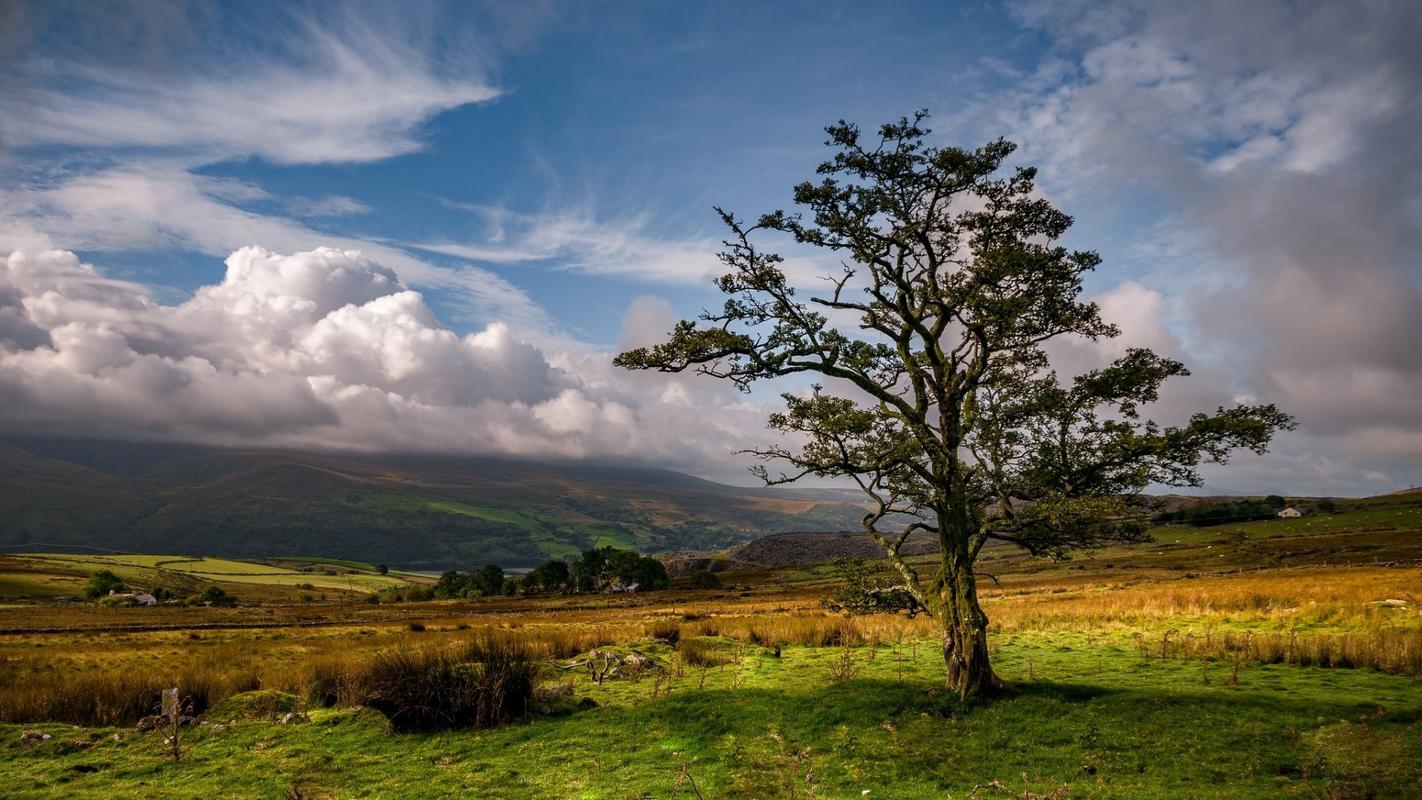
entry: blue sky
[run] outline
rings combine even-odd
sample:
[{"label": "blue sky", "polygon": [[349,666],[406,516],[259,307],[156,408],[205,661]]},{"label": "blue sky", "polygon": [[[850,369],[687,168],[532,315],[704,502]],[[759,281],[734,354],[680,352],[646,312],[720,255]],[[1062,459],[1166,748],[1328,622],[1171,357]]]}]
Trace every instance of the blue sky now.
[{"label": "blue sky", "polygon": [[[855,4],[808,3],[771,8],[752,3],[739,8],[685,4],[619,5],[545,22],[536,44],[508,55],[480,77],[501,92],[497,99],[450,109],[427,120],[418,134],[424,149],[371,163],[280,165],[253,159],[204,166],[200,173],[252,182],[277,195],[346,196],[362,202],[372,211],[324,223],[329,230],[408,243],[481,243],[490,233],[486,218],[459,206],[477,206],[524,215],[568,215],[613,231],[676,242],[720,236],[713,205],[756,212],[787,203],[790,186],[809,175],[823,155],[823,126],[843,116],[873,124],[924,107],[943,109],[946,117],[998,83],[980,62],[989,56],[1031,59],[1040,54],[1040,40],[1011,24],[1004,9],[985,4],[905,4],[873,14],[855,13]],[[707,282],[632,274],[609,280],[563,270],[557,257],[511,264],[471,258],[526,290],[560,322],[589,340],[613,345],[629,292],[652,292],[689,308],[708,300]],[[202,282],[220,274],[220,265],[209,263],[175,279]],[[944,119],[944,128],[976,128],[967,120]]]},{"label": "blue sky", "polygon": [[[1187,361],[1196,376],[1161,402],[1163,418],[1242,399],[1276,401],[1301,419],[1272,455],[1209,474],[1219,489],[1371,493],[1422,483],[1422,364],[1409,342],[1422,341],[1418,168],[1419,15],[1405,3],[1375,2],[1350,13],[1331,3],[1173,4],[1021,1],[1008,3],[671,3],[387,4],[11,3],[0,9],[0,256],[10,254],[0,288],[0,395],[11,401],[4,427],[236,444],[494,452],[528,456],[648,460],[724,479],[744,473],[730,451],[755,442],[777,386],[747,397],[695,380],[618,375],[606,362],[619,346],[649,341],[673,321],[715,303],[716,204],[750,216],[782,205],[824,155],[822,126],[844,117],[868,128],[923,107],[931,110],[937,142],[970,146],[1004,135],[1020,144],[1019,161],[1041,166],[1041,190],[1078,219],[1069,244],[1100,250],[1106,261],[1086,287],[1127,333],[1119,345],[1067,345],[1057,355],[1066,369],[1090,367],[1126,344],[1146,344]],[[826,264],[797,252],[807,276]]]}]

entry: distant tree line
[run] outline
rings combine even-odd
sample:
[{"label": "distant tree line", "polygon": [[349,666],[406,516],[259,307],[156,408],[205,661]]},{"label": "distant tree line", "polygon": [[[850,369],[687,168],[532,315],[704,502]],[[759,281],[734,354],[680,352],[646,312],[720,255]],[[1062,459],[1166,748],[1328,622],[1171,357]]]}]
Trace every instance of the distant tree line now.
[{"label": "distant tree line", "polygon": [[501,567],[492,564],[464,573],[454,570],[444,572],[433,588],[433,596],[439,598],[470,598],[522,594],[541,594],[606,591],[636,585],[638,590],[664,589],[669,585],[669,579],[664,566],[658,560],[632,551],[603,547],[584,551],[576,560],[549,559],[519,578],[505,575]]},{"label": "distant tree line", "polygon": [[[1270,519],[1289,504],[1285,498],[1278,495],[1270,495],[1261,500],[1242,500],[1222,503],[1202,504],[1164,512],[1156,516],[1155,521],[1161,524],[1179,523],[1200,527],[1206,527],[1230,523]],[[1325,499],[1313,505],[1319,510],[1331,513],[1337,509],[1335,503]]]}]

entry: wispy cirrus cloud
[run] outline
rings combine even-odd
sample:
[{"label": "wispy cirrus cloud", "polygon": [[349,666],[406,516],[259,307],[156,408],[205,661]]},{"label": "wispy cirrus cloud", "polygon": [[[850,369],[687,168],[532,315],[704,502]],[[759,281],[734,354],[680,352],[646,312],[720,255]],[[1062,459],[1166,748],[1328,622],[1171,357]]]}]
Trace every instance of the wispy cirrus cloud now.
[{"label": "wispy cirrus cloud", "polygon": [[[0,135],[15,155],[0,194],[0,251],[53,247],[97,251],[184,251],[220,257],[250,244],[291,252],[325,245],[366,252],[414,285],[451,292],[453,315],[472,322],[504,319],[537,340],[561,337],[561,329],[527,293],[497,275],[459,259],[421,259],[379,237],[334,232],[329,221],[372,211],[366,203],[342,195],[277,197],[255,183],[204,175],[201,168],[219,162],[256,157],[278,165],[372,162],[419,150],[423,125],[442,112],[499,97],[479,50],[449,36],[429,14],[434,7],[294,10],[274,6],[241,21],[263,35],[255,40],[221,34],[221,25],[236,23],[199,6],[138,4],[99,11],[62,6],[23,6],[23,15],[35,31],[58,22],[72,35],[12,47],[13,75],[0,89]],[[150,58],[124,60],[114,49],[129,38]],[[99,30],[106,12],[119,18],[112,36]]]},{"label": "wispy cirrus cloud", "polygon": [[[530,213],[517,212],[504,208],[442,201],[447,206],[473,214],[484,226],[481,236],[461,241],[427,241],[406,243],[415,249],[495,264],[536,264],[552,269],[597,276],[632,279],[644,282],[704,286],[727,270],[717,254],[724,249],[726,232],[708,209],[707,216],[717,228],[673,235],[657,230],[652,215],[646,212],[610,217],[599,216],[591,205]],[[801,286],[819,284],[823,276],[836,273],[838,268],[813,260],[814,254],[790,251],[781,265],[792,281]],[[769,245],[794,246],[784,238]]]},{"label": "wispy cirrus cloud", "polygon": [[94,60],[81,50],[36,54],[17,62],[18,79],[25,87],[0,94],[0,134],[12,147],[51,146],[157,151],[201,163],[255,156],[280,164],[299,164],[373,161],[421,149],[419,130],[426,121],[442,111],[495,98],[501,93],[475,63],[442,57],[405,30],[374,26],[374,21],[356,17],[297,13],[274,19],[263,48],[225,44],[225,38],[187,53],[181,68],[158,79],[138,65]]},{"label": "wispy cirrus cloud", "polygon": [[428,241],[409,244],[416,249],[492,263],[511,264],[546,262],[554,268],[594,275],[628,277],[654,282],[704,284],[723,270],[716,256],[721,240],[709,235],[695,234],[678,238],[662,236],[653,231],[651,215],[644,213],[608,219],[601,218],[589,208],[565,209],[536,213],[520,213],[504,208],[441,201],[447,206],[473,214],[483,226],[483,235],[471,241]]}]

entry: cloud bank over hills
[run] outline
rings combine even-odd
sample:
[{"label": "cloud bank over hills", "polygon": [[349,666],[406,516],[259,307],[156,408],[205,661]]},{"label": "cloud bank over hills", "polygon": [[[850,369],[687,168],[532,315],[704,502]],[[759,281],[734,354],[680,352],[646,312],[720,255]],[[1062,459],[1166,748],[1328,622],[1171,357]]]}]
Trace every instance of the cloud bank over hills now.
[{"label": "cloud bank over hills", "polygon": [[420,294],[403,285],[394,272],[357,252],[324,248],[286,256],[249,246],[228,256],[223,282],[202,287],[184,302],[164,306],[142,285],[107,278],[68,251],[12,252],[0,265],[0,398],[11,431],[183,440],[222,444],[517,455],[536,457],[628,457],[673,463],[691,459],[717,460],[748,429],[721,389],[647,380],[612,372],[607,354],[560,354],[552,360],[500,321],[462,337],[441,325]]}]

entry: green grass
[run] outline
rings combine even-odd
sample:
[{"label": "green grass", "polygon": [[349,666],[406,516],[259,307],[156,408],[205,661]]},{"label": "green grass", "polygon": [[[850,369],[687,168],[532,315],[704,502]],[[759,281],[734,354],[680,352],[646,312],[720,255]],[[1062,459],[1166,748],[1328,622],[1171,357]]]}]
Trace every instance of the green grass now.
[{"label": "green grass", "polygon": [[1163,542],[1192,542],[1217,539],[1232,533],[1242,533],[1251,538],[1266,538],[1288,536],[1303,536],[1333,533],[1361,533],[1390,530],[1422,530],[1422,507],[1411,507],[1349,510],[1334,514],[1318,513],[1292,519],[1274,519],[1200,527],[1183,524],[1157,527],[1151,531],[1157,540]]},{"label": "green grass", "polygon": [[544,555],[551,558],[579,555],[585,548],[610,546],[623,549],[644,550],[647,543],[625,533],[613,525],[566,511],[547,511],[534,508],[512,508],[470,504],[453,501],[417,498],[389,493],[363,497],[360,504],[363,509],[397,513],[436,512],[470,517],[519,529],[533,541]]},{"label": "green grass", "polygon": [[[24,554],[22,558],[35,562],[52,564],[61,569],[89,572],[109,568],[122,579],[141,587],[167,584],[175,577],[230,583],[279,586],[297,586],[309,583],[313,588],[373,592],[389,587],[403,586],[408,582],[395,575],[382,576],[373,572],[330,575],[320,572],[305,572],[269,564],[208,557],[127,555]],[[83,586],[76,586],[71,593],[76,593]],[[34,583],[35,578],[28,578],[27,583]]]},{"label": "green grass", "polygon": [[407,513],[430,511],[473,517],[491,522],[522,528],[536,528],[540,526],[539,520],[519,511],[500,507],[472,505],[453,501],[422,498],[392,493],[362,496],[359,505],[364,510],[384,512]]},{"label": "green grass", "polygon": [[978,797],[1043,795],[1067,784],[1070,798],[1308,798],[1330,787],[1346,796],[1407,797],[1422,778],[1422,683],[1360,671],[1267,666],[1245,668],[1239,686],[1229,685],[1222,664],[1204,684],[1198,662],[1146,659],[1116,643],[1088,647],[1076,636],[1005,637],[998,655],[999,670],[1020,687],[1016,695],[963,706],[940,689],[941,662],[930,645],[853,649],[859,676],[837,684],[828,675],[842,652],[836,648],[787,648],[781,660],[746,646],[741,663],[710,669],[700,690],[698,670],[688,668],[667,696],[652,700],[652,680],[580,683],[577,693],[601,704],[493,731],[393,736],[371,712],[319,711],[306,726],[242,722],[223,732],[196,732],[188,761],[165,761],[152,734],[43,725],[55,738],[34,749],[20,749],[18,726],[0,726],[0,759],[6,764],[8,797],[284,797],[295,787],[315,797],[692,798],[690,788],[673,791],[684,765],[705,797],[742,798],[798,796],[895,798],[964,797],[977,786],[999,781],[1012,795],[980,789]]},{"label": "green grass", "polygon": [[475,517],[489,521],[521,527],[537,527],[539,521],[520,512],[508,509],[484,506],[474,506],[462,503],[447,501],[430,501],[425,503],[425,507],[430,510]]},{"label": "green grass", "polygon": [[314,557],[282,557],[270,559],[270,561],[293,565],[297,567],[308,565],[326,565],[370,572],[377,572],[377,566],[371,563],[332,558]]}]

